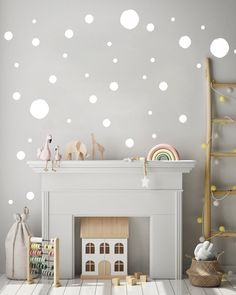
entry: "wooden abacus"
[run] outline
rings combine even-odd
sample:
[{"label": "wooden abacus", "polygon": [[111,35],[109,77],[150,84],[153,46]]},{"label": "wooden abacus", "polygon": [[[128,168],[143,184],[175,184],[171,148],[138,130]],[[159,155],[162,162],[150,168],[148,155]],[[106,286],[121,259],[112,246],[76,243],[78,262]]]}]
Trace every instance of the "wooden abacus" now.
[{"label": "wooden abacus", "polygon": [[40,237],[29,237],[28,241],[27,254],[27,282],[32,285],[33,281],[33,276],[40,276],[49,278],[53,278],[54,282],[53,287],[60,287],[61,285],[59,279],[59,239],[55,238],[50,240],[45,240]]}]

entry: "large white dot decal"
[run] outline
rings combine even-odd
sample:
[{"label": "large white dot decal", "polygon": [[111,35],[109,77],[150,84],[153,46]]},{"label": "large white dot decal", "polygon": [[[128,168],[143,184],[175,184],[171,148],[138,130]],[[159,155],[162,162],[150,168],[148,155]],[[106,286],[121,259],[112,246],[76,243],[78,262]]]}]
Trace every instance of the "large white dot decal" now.
[{"label": "large white dot decal", "polygon": [[16,155],[17,159],[19,160],[23,160],[25,157],[26,156],[24,151],[18,151]]},{"label": "large white dot decal", "polygon": [[154,24],[150,23],[148,25],[147,23],[146,30],[149,32],[153,32],[155,28]]},{"label": "large white dot decal", "polygon": [[184,49],[185,49],[189,48],[191,44],[191,40],[189,36],[182,36],[179,40],[179,46],[183,48]]},{"label": "large white dot decal", "polygon": [[134,140],[132,138],[128,138],[127,140],[126,138],[125,144],[128,148],[132,148],[134,145]]},{"label": "large white dot decal", "polygon": [[22,95],[18,92],[14,92],[12,96],[14,100],[17,100],[15,101],[20,100],[21,96]]},{"label": "large white dot decal", "polygon": [[5,40],[9,41],[13,39],[13,33],[9,31],[7,32],[5,32],[4,36]]},{"label": "large white dot decal", "polygon": [[15,202],[12,200],[8,200],[8,204],[11,205]]},{"label": "large white dot decal", "polygon": [[32,40],[32,44],[34,47],[38,47],[40,44],[40,40],[37,38],[33,38]]},{"label": "large white dot decal", "polygon": [[138,25],[139,21],[139,17],[138,13],[134,10],[130,9],[131,10],[127,10],[122,13],[120,18],[120,22],[123,27],[129,30],[131,30],[135,28]]},{"label": "large white dot decal", "polygon": [[221,38],[216,38],[218,39],[213,40],[210,46],[210,50],[213,55],[218,58],[222,58],[228,54],[229,50],[229,45],[227,41],[225,39]]},{"label": "large white dot decal", "polygon": [[106,128],[110,126],[111,125],[111,121],[108,119],[104,119],[102,123],[105,128],[106,126]]},{"label": "large white dot decal", "polygon": [[42,99],[38,99],[38,100],[33,101],[30,107],[30,112],[33,117],[37,119],[42,119],[46,117],[49,111],[49,106],[46,101]]},{"label": "large white dot decal", "polygon": [[91,95],[89,98],[89,102],[93,104],[96,103],[98,99],[96,95]]},{"label": "large white dot decal", "polygon": [[29,200],[33,200],[35,196],[33,192],[29,192],[26,194],[26,198]]},{"label": "large white dot decal", "polygon": [[85,16],[85,21],[88,25],[89,24],[93,23],[94,19],[93,15],[89,14]]},{"label": "large white dot decal", "polygon": [[168,87],[168,86],[167,82],[163,81],[159,83],[159,89],[162,91],[166,91]]},{"label": "large white dot decal", "polygon": [[182,123],[186,123],[187,121],[187,116],[184,114],[183,114],[179,116],[179,122]]},{"label": "large white dot decal", "polygon": [[110,90],[115,91],[117,91],[119,87],[118,83],[116,82],[111,82],[109,86]]},{"label": "large white dot decal", "polygon": [[66,38],[71,39],[74,35],[74,34],[73,30],[69,29],[67,30],[66,30],[64,34]]},{"label": "large white dot decal", "polygon": [[50,75],[49,80],[49,81],[51,84],[55,84],[57,80],[57,77],[54,75]]}]

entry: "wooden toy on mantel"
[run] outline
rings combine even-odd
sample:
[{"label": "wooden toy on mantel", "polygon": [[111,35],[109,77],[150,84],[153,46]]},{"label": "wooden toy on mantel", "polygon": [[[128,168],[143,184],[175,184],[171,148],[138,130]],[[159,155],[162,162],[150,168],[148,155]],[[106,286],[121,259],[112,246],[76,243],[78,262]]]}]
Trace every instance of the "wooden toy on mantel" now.
[{"label": "wooden toy on mantel", "polygon": [[66,160],[71,160],[73,159],[73,155],[75,156],[76,160],[86,160],[84,159],[88,156],[87,151],[86,145],[78,140],[76,140],[71,142],[66,145],[65,156]]},{"label": "wooden toy on mantel", "polygon": [[104,153],[105,149],[104,146],[98,143],[97,142],[93,133],[91,134],[92,140],[92,157],[93,161],[95,159],[96,149],[101,155],[101,160],[105,159],[104,158]]}]

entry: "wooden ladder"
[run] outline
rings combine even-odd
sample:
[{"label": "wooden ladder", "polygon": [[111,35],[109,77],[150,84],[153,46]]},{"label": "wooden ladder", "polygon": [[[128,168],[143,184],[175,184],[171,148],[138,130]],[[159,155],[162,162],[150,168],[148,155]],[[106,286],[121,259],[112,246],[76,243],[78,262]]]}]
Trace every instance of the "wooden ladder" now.
[{"label": "wooden ladder", "polygon": [[[217,152],[212,150],[213,124],[227,124],[236,123],[236,121],[228,117],[222,118],[213,118],[213,112],[212,101],[213,93],[212,89],[222,88],[236,88],[236,83],[221,83],[217,82],[211,78],[211,62],[209,58],[206,58],[205,65],[205,72],[207,84],[207,123],[206,152],[205,175],[204,205],[204,216],[203,221],[204,235],[205,239],[209,239],[214,236],[225,237],[236,237],[236,232],[229,231],[221,232],[216,232],[212,231],[211,218],[211,166],[212,158],[221,157],[236,157],[236,152],[227,152],[223,151],[221,152]],[[213,195],[219,197],[226,195],[236,195],[236,190],[215,190]]]}]

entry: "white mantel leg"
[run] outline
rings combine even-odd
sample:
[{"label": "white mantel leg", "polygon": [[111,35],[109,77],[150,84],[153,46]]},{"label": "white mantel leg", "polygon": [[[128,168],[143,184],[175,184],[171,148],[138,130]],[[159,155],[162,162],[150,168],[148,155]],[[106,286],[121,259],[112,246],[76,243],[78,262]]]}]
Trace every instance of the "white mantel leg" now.
[{"label": "white mantel leg", "polygon": [[178,191],[176,192],[175,201],[175,278],[178,279],[182,279],[182,191]]},{"label": "white mantel leg", "polygon": [[43,239],[49,239],[49,192],[42,192],[42,235]]}]

